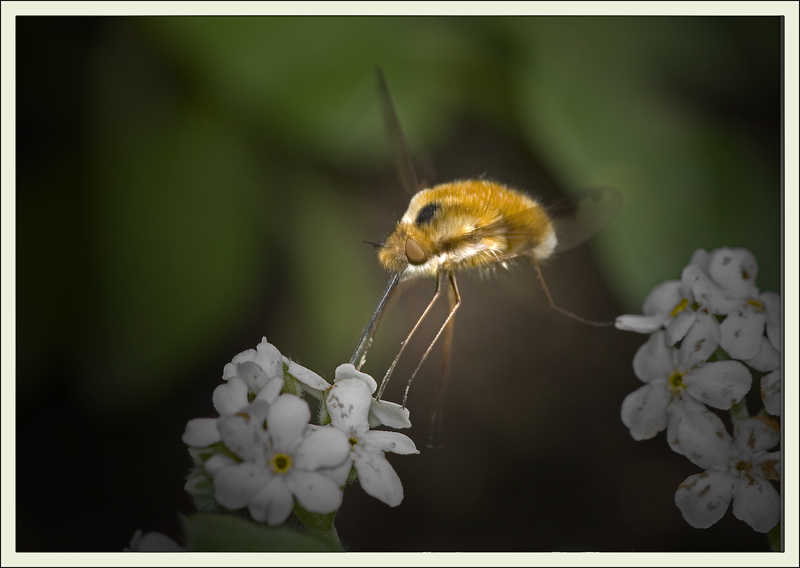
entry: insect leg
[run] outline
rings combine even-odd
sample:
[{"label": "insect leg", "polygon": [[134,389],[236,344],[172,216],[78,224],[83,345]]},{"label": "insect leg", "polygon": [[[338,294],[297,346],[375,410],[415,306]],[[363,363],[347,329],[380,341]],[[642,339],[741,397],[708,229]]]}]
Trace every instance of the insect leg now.
[{"label": "insect leg", "polygon": [[[429,438],[427,444],[428,448],[434,448],[438,446],[435,443],[437,437],[442,430],[443,420],[443,407],[445,387],[450,368],[452,343],[453,339],[454,325],[454,318],[451,318],[444,329],[443,348],[443,352],[439,382],[436,389],[435,398],[435,404],[431,420]],[[456,303],[455,287],[450,287],[448,291],[448,296],[451,313],[454,310]]]},{"label": "insect leg", "polygon": [[553,301],[536,258],[532,256],[533,262],[548,301],[549,307],[565,315],[583,323],[586,324],[598,327],[607,327],[614,326],[616,322],[598,322],[586,319],[580,316],[558,306]]},{"label": "insect leg", "polygon": [[412,383],[416,375],[432,349],[433,346],[452,319],[461,302],[457,287],[454,273],[447,270],[447,276],[449,280],[452,292],[455,298],[454,302],[446,318],[444,323],[423,355],[419,363],[410,378],[405,391],[402,403],[402,408],[406,406],[408,393]]},{"label": "insect leg", "polygon": [[401,344],[400,350],[383,378],[379,389],[377,393],[376,399],[380,400],[391,375],[398,362],[400,357],[408,344],[411,338],[419,326],[439,297],[440,295],[440,275],[437,273],[436,286],[436,291],[432,299],[406,338]]}]

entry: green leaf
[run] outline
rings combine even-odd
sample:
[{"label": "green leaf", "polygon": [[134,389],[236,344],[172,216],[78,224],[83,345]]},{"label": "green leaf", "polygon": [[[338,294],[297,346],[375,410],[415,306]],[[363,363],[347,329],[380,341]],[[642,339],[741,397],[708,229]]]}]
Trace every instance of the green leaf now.
[{"label": "green leaf", "polygon": [[187,550],[192,551],[333,551],[341,550],[324,539],[283,526],[272,527],[229,515],[196,514],[190,517],[186,522],[186,530]]}]

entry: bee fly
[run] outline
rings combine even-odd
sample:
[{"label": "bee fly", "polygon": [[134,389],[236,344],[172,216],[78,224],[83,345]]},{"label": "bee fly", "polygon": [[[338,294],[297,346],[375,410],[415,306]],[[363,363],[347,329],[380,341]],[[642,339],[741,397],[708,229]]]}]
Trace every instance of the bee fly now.
[{"label": "bee fly", "polygon": [[377,248],[380,264],[393,274],[359,341],[350,363],[360,368],[364,362],[382,312],[391,294],[400,282],[423,277],[436,277],[436,293],[409,333],[383,379],[376,395],[379,401],[399,359],[413,335],[447,287],[450,307],[444,322],[428,347],[408,381],[401,404],[405,407],[411,383],[440,336],[444,334],[444,357],[436,399],[440,398],[448,370],[454,316],[462,302],[455,279],[457,271],[496,265],[507,266],[509,261],[526,257],[533,262],[550,307],[588,325],[607,326],[614,324],[589,321],[554,304],[541,272],[538,262],[580,244],[604,227],[621,207],[621,195],[611,188],[590,191],[579,201],[572,216],[555,216],[536,199],[499,183],[478,179],[455,181],[420,190],[410,156],[393,106],[384,75],[379,68],[378,79],[384,114],[394,148],[398,173],[405,187],[414,193],[407,210],[395,228]]}]

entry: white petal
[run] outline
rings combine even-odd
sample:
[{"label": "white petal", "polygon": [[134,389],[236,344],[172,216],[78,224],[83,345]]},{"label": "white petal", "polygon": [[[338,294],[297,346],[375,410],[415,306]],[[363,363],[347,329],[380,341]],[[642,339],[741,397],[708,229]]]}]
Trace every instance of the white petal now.
[{"label": "white petal", "polygon": [[251,392],[258,393],[267,383],[275,377],[268,375],[266,371],[258,364],[252,361],[246,361],[236,365],[237,376],[247,384]]},{"label": "white petal", "polygon": [[767,412],[775,416],[781,416],[781,386],[782,370],[778,369],[761,378],[760,387],[765,409]]},{"label": "white petal", "polygon": [[369,452],[356,447],[354,464],[358,474],[359,481],[365,492],[390,506],[394,507],[400,504],[403,498],[403,489],[399,477],[385,458],[382,452]]},{"label": "white petal", "polygon": [[283,378],[283,360],[281,354],[275,346],[269,343],[263,338],[261,343],[256,348],[257,353],[254,358],[254,362],[260,366],[266,374],[267,380],[271,380],[277,378]]},{"label": "white petal", "polygon": [[706,250],[701,248],[696,250],[691,256],[689,264],[694,264],[698,266],[701,270],[707,273],[709,266],[709,254]]},{"label": "white petal", "polygon": [[231,458],[223,454],[215,454],[208,459],[203,465],[204,470],[212,479],[216,474],[216,473],[225,467],[238,463]]},{"label": "white petal", "polygon": [[261,390],[256,397],[254,401],[263,401],[270,405],[273,404],[280,394],[284,384],[283,376],[279,378],[275,378],[267,382],[267,383]]},{"label": "white petal", "polygon": [[621,410],[621,420],[629,429],[633,439],[640,440],[652,438],[659,432],[665,429],[667,424],[667,407],[671,397],[671,393],[667,389],[665,380],[658,380],[645,385],[630,394],[624,399]]},{"label": "white petal", "polygon": [[758,532],[765,533],[772,529],[780,520],[781,498],[776,489],[767,481],[756,478],[750,479],[746,476],[741,476],[736,481],[733,499],[733,514],[739,519],[745,522]]},{"label": "white petal", "polygon": [[310,370],[292,361],[290,361],[288,365],[288,372],[296,379],[307,386],[319,391],[326,391],[330,388],[331,384],[326,381],[322,377]]},{"label": "white petal", "polygon": [[752,377],[746,366],[737,361],[727,360],[703,364],[684,376],[683,381],[689,394],[700,402],[713,407],[727,410],[742,399],[750,389],[752,382]]},{"label": "white petal", "polygon": [[741,248],[733,248],[721,247],[710,254],[708,272],[712,279],[722,287],[741,297],[754,296],[758,291],[755,284],[758,271],[758,265],[756,259],[748,250]]},{"label": "white petal", "polygon": [[765,317],[763,313],[757,313],[753,308],[745,308],[732,311],[720,325],[721,333],[720,345],[732,358],[744,360],[752,358],[758,354],[760,348],[765,325]]},{"label": "white petal", "polygon": [[741,455],[747,456],[773,448],[780,440],[780,427],[778,423],[771,419],[758,416],[736,422],[734,432],[734,442]]},{"label": "white petal", "polygon": [[781,317],[782,313],[781,304],[781,298],[779,294],[771,291],[761,292],[758,299],[765,305],[766,328],[766,332],[769,339],[774,348],[779,351],[781,350]]},{"label": "white petal", "polygon": [[369,423],[370,427],[376,427],[381,424],[392,428],[407,428],[411,427],[409,410],[398,404],[387,401],[381,400],[380,401],[373,399],[370,406],[369,417]]},{"label": "white petal", "polygon": [[669,346],[673,346],[679,341],[683,339],[694,324],[697,318],[697,312],[691,309],[685,309],[672,318],[666,329],[666,341]]},{"label": "white petal", "polygon": [[615,321],[615,327],[620,330],[637,332],[638,333],[651,333],[661,328],[669,318],[666,314],[657,314],[655,315],[626,315],[618,316]]},{"label": "white petal", "polygon": [[683,298],[681,290],[681,280],[669,280],[659,284],[651,290],[644,302],[643,309],[643,313],[648,316],[669,314]]},{"label": "white petal", "polygon": [[768,452],[761,454],[759,459],[755,462],[755,473],[764,478],[770,480],[780,481],[781,477],[782,461],[782,455],[780,451],[775,452]]},{"label": "white petal", "polygon": [[351,447],[346,434],[333,426],[327,426],[315,430],[306,436],[295,452],[296,466],[304,470],[316,470],[320,468],[332,468],[341,464],[350,455]]},{"label": "white petal", "polygon": [[727,468],[735,454],[733,443],[722,422],[715,414],[709,411],[688,414],[681,419],[677,427],[677,438],[683,453],[689,460],[702,468],[721,467]]},{"label": "white petal", "polygon": [[270,412],[267,418],[267,423],[270,437],[276,450],[287,452],[291,452],[303,441],[303,435],[311,417],[310,410],[307,402],[297,396],[289,394],[280,395],[270,408]]},{"label": "white petal", "polygon": [[686,283],[690,285],[692,293],[700,307],[708,310],[714,314],[726,314],[737,307],[741,304],[741,298],[729,291],[724,290],[696,265],[689,265],[684,270],[683,276]]},{"label": "white petal", "polygon": [[664,331],[657,331],[650,336],[647,342],[638,349],[634,357],[633,364],[634,373],[641,380],[646,383],[654,380],[665,379],[675,369],[675,350],[666,345],[665,336]]},{"label": "white petal", "polygon": [[212,399],[215,410],[221,415],[234,414],[246,407],[249,403],[248,398],[248,386],[239,378],[235,376],[228,379],[228,382],[218,386],[213,392]]},{"label": "white petal", "polygon": [[732,498],[734,483],[733,477],[726,473],[709,470],[703,473],[693,475],[686,479],[679,487],[675,495],[675,501],[687,523],[696,528],[708,528],[717,522],[724,514]]},{"label": "white petal", "polygon": [[185,431],[182,437],[183,442],[190,446],[197,447],[205,447],[221,441],[221,438],[217,428],[217,423],[218,419],[205,418],[191,419],[187,424]]},{"label": "white petal", "polygon": [[763,291],[758,296],[758,300],[764,304],[767,320],[780,325],[781,313],[782,315],[781,302],[781,295],[772,291]]},{"label": "white petal", "polygon": [[707,408],[690,396],[687,395],[675,397],[667,409],[667,414],[668,418],[666,436],[669,447],[676,453],[680,455],[684,453],[680,446],[677,436],[678,426],[683,418],[691,414],[701,413],[707,411]]},{"label": "white petal", "polygon": [[256,349],[248,349],[234,356],[231,363],[226,364],[223,371],[223,379],[228,380],[234,376],[238,376],[237,371],[237,365],[246,361],[253,361],[256,354]]},{"label": "white petal", "polygon": [[342,502],[342,490],[331,478],[320,473],[300,470],[293,470],[286,480],[288,486],[302,507],[311,512],[318,513],[330,513],[339,508]]},{"label": "white petal", "polygon": [[260,522],[266,521],[269,525],[277,525],[283,523],[288,517],[292,511],[294,504],[294,499],[291,492],[288,487],[284,475],[276,476],[259,492],[253,496],[249,503],[248,508],[253,519]]},{"label": "white petal", "polygon": [[361,439],[365,449],[372,451],[376,450],[386,452],[391,452],[399,454],[418,454],[419,452],[416,448],[414,442],[407,436],[401,433],[384,431],[370,431],[362,434]]},{"label": "white petal", "polygon": [[320,473],[329,477],[340,487],[344,486],[348,478],[353,465],[354,453],[351,451],[347,459],[339,466],[332,468],[324,468],[317,470]]},{"label": "white petal", "polygon": [[235,415],[227,415],[220,418],[218,427],[222,440],[227,448],[241,459],[260,464],[266,464],[266,457],[265,452],[268,445],[267,433],[263,426],[264,419],[256,415],[252,415],[248,412],[254,405],[250,405],[246,410]]},{"label": "white petal", "polygon": [[333,426],[347,433],[354,433],[359,434],[368,429],[368,415],[372,399],[368,385],[362,380],[355,378],[336,379],[327,396],[327,407]]},{"label": "white petal", "polygon": [[356,370],[354,366],[348,363],[340,365],[335,371],[335,382],[341,380],[352,378],[360,379],[368,385],[370,394],[374,393],[377,387],[376,381],[369,375]]},{"label": "white petal", "polygon": [[229,509],[238,509],[246,506],[252,497],[267,486],[272,476],[266,467],[248,462],[242,462],[223,468],[215,473],[213,482],[215,492],[214,497],[219,504]]},{"label": "white petal", "polygon": [[770,372],[781,366],[781,354],[775,349],[770,341],[766,336],[762,336],[761,342],[761,346],[756,356],[744,361],[751,367],[762,372]]},{"label": "white petal", "polygon": [[690,371],[706,361],[719,345],[720,333],[719,324],[713,316],[703,312],[698,312],[696,321],[685,337],[680,347],[678,358],[680,369],[686,372]]}]

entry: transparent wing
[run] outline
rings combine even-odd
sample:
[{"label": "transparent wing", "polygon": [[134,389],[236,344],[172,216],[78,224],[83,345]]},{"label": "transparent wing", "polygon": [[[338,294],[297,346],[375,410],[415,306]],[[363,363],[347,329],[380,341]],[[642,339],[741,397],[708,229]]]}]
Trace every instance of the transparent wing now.
[{"label": "transparent wing", "polygon": [[[600,188],[585,191],[570,197],[564,198],[549,206],[545,206],[545,210],[553,223],[558,242],[554,252],[561,252],[572,248],[582,243],[606,226],[621,207],[622,199],[620,192],[610,188]],[[509,258],[516,256],[537,245],[534,228],[541,213],[536,209],[528,209],[475,230],[475,237],[494,237],[501,236],[529,243],[510,253]]]},{"label": "transparent wing", "polygon": [[418,179],[414,167],[413,162],[394,107],[385,77],[381,68],[377,67],[377,74],[379,91],[384,119],[392,147],[397,173],[405,190],[412,194],[416,193],[419,189]]},{"label": "transparent wing", "polygon": [[560,252],[571,249],[587,240],[607,225],[620,209],[622,204],[622,197],[619,192],[611,188],[599,188],[585,191],[575,197],[569,198],[566,208],[562,202],[548,208],[556,233],[558,242],[554,252]]}]

